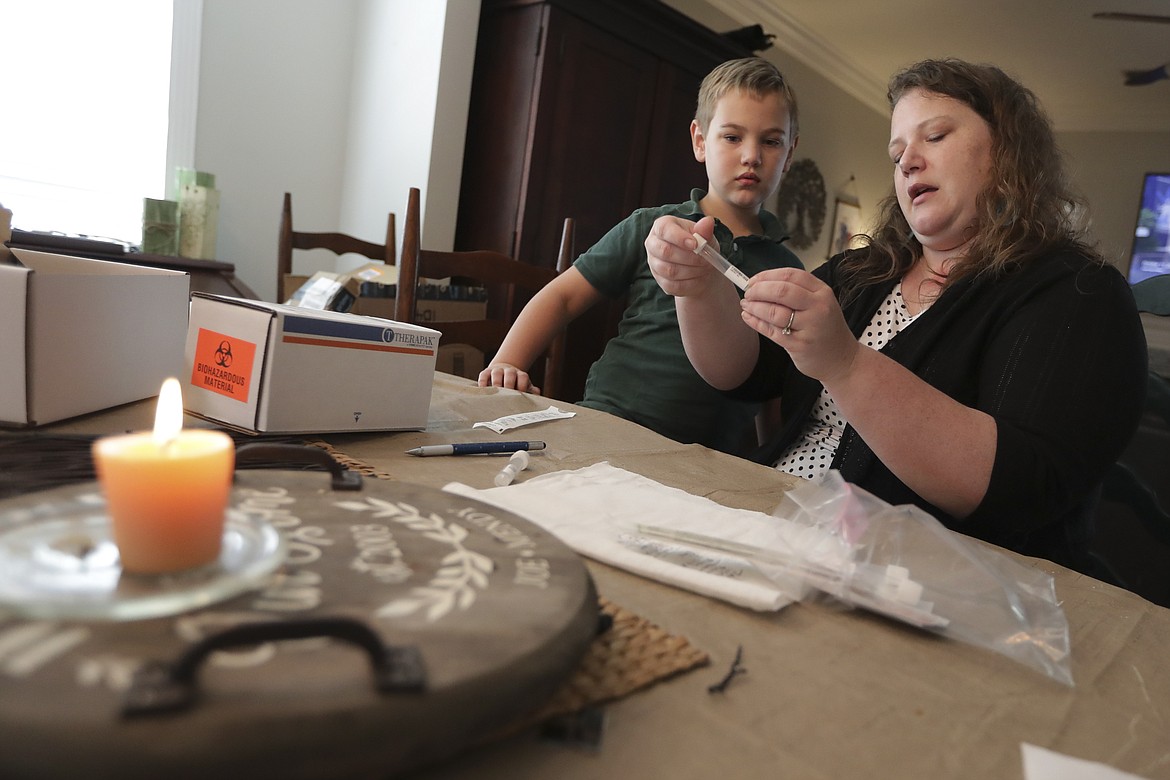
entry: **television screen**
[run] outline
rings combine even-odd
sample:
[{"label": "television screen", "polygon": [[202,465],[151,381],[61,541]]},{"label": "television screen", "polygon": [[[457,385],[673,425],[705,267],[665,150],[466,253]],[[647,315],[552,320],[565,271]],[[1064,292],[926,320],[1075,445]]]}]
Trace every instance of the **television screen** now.
[{"label": "television screen", "polygon": [[1170,273],[1170,173],[1147,173],[1144,178],[1143,190],[1137,218],[1128,277],[1131,285],[1153,276]]}]

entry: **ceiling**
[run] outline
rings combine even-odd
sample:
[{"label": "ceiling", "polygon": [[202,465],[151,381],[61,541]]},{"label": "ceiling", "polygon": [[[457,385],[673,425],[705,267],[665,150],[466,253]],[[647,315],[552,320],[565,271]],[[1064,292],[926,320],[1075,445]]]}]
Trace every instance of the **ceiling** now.
[{"label": "ceiling", "polygon": [[920,59],[949,56],[996,64],[1029,87],[1040,97],[1058,131],[1170,132],[1170,80],[1163,79],[1144,86],[1124,86],[1124,71],[1149,70],[1170,63],[1170,24],[1094,19],[1094,12],[1118,12],[1170,16],[1170,0],[847,0],[707,0],[709,4],[743,25],[762,23],[765,32],[777,36],[772,44],[799,59],[866,104],[886,115],[885,86],[889,74]]}]

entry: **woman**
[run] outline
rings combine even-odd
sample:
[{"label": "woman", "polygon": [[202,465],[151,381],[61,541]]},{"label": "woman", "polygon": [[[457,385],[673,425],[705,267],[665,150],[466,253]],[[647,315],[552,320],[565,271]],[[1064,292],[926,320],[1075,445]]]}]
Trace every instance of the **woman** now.
[{"label": "woman", "polygon": [[889,92],[894,193],[883,202],[877,228],[865,247],[836,256],[812,273],[787,268],[755,275],[741,303],[730,285],[693,253],[692,230],[707,238],[712,225],[658,220],[646,242],[651,270],[665,291],[674,296],[687,355],[707,382],[740,398],[782,397],[783,425],[777,439],[761,450],[760,460],[809,479],[831,469],[890,503],[914,503],[956,530],[1085,571],[1089,515],[1097,486],[1136,428],[1147,373],[1144,337],[1131,294],[1122,276],[1089,247],[1073,220],[1081,207],[1067,185],[1050,124],[1032,93],[994,67],[947,60],[921,62],[892,77]]}]

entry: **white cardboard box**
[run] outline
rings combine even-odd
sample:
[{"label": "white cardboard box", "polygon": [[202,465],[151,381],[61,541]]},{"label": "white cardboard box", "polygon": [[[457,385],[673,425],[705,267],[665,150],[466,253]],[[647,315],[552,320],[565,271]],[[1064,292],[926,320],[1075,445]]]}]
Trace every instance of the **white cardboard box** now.
[{"label": "white cardboard box", "polygon": [[[312,277],[285,274],[283,282],[285,291],[294,290],[288,304],[317,309],[331,309],[340,303],[344,310],[355,314],[390,319],[394,318],[396,298],[390,297],[371,297],[361,295],[361,282],[376,281],[383,284],[394,284],[397,279],[397,266],[371,263],[348,274],[318,272]],[[487,315],[487,300],[436,299],[418,298],[416,302],[417,321],[424,325],[436,322],[481,320]],[[476,378],[485,365],[485,355],[479,350],[466,344],[440,344],[437,355],[436,370],[472,379]]]},{"label": "white cardboard box", "polygon": [[18,249],[11,253],[22,265],[0,264],[0,394],[0,423],[24,426],[39,425],[155,396],[166,377],[179,375],[183,365],[183,346],[186,335],[190,279],[187,273]]},{"label": "white cardboard box", "polygon": [[187,411],[248,432],[316,433],[342,431],[415,430],[426,428],[439,336],[439,331],[383,319],[194,292],[187,336],[184,398]]}]

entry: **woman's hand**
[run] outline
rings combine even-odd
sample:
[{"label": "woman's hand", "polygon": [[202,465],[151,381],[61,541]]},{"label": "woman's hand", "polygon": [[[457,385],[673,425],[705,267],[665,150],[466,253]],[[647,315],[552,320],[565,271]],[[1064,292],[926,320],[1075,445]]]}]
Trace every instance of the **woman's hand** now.
[{"label": "woman's hand", "polygon": [[930,503],[956,517],[966,517],[980,504],[988,486],[997,443],[996,423],[989,415],[955,401],[882,353],[864,346],[854,337],[830,288],[811,274],[797,269],[779,269],[755,275],[741,304],[746,325],[785,348],[798,371],[820,381],[837,404],[838,410],[879,458],[903,482]]},{"label": "woman's hand", "polygon": [[799,269],[785,268],[761,272],[753,277],[741,303],[743,320],[748,326],[785,349],[800,372],[829,386],[850,371],[861,347],[846,323],[836,297],[828,286],[808,272]]},{"label": "woman's hand", "polygon": [[500,362],[495,362],[483,369],[478,376],[478,383],[480,387],[492,386],[513,389],[538,395],[540,394],[540,389],[532,384],[528,373],[514,365]]}]

